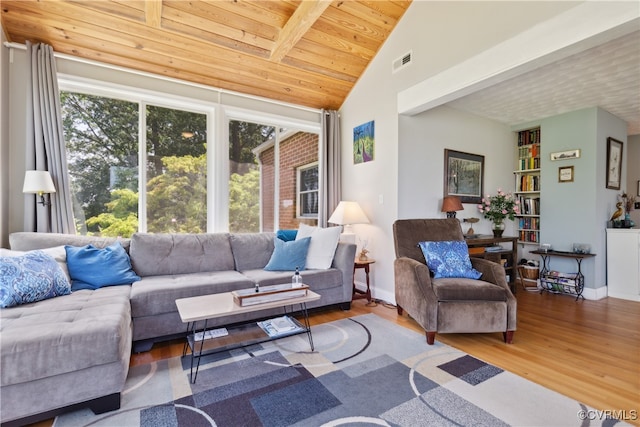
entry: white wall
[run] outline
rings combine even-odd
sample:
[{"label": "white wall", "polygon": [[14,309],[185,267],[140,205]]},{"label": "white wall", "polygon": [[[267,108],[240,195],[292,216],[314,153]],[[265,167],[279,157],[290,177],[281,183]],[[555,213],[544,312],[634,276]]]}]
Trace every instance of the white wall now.
[{"label": "white wall", "polygon": [[0,127],[0,193],[2,196],[0,199],[0,247],[8,247],[9,211],[9,152],[9,74],[8,70],[9,64],[9,50],[1,47],[6,40],[4,32],[0,25],[0,122],[2,125]]},{"label": "white wall", "polygon": [[[343,200],[358,200],[373,224],[354,226],[358,238],[367,239],[370,256],[377,261],[372,267],[371,281],[374,298],[395,302],[393,267],[395,256],[392,234],[392,224],[399,216],[399,187],[405,188],[397,178],[411,173],[399,158],[400,145],[399,118],[397,112],[397,95],[401,91],[538,23],[574,6],[577,3],[557,2],[432,2],[414,1],[341,107],[343,150]],[[442,194],[443,148],[449,148],[479,154],[485,153],[487,190],[502,185],[513,185],[512,171],[515,160],[513,147],[506,148],[508,130],[503,126],[466,115],[460,115],[488,131],[482,138],[456,140],[458,135],[467,136],[465,129],[449,130],[443,138],[438,139],[435,130],[427,137],[402,142],[402,153],[410,153],[414,144],[422,151],[429,151],[432,143],[435,156],[424,160],[438,166],[437,173],[422,166],[417,173],[426,180],[415,184],[421,187],[415,201],[423,206],[413,208],[415,213],[427,216],[436,214]],[[353,128],[371,120],[375,120],[375,158],[372,162],[354,165],[352,158]],[[419,127],[439,116],[451,121],[460,114],[450,109],[444,109],[416,117],[415,127]],[[413,61],[410,66],[394,74],[391,66],[392,62],[412,50]],[[465,212],[459,212],[460,217],[478,215],[471,205],[467,205]],[[356,280],[363,281],[358,269]],[[408,212],[403,203],[404,214]]]},{"label": "white wall", "polygon": [[[417,218],[442,218],[446,216],[441,210],[444,182],[444,150],[449,149],[484,156],[484,194],[495,195],[498,188],[508,191],[513,191],[514,181],[513,172],[515,161],[515,136],[508,126],[444,106],[411,117],[401,116],[399,120],[398,191],[398,219]],[[458,219],[474,217],[482,220],[473,226],[476,233],[491,234],[491,222],[483,217],[477,208],[477,204],[465,204],[464,211],[457,212]],[[506,234],[513,235],[514,230],[512,221],[507,221]],[[462,226],[466,232],[468,223]]]}]

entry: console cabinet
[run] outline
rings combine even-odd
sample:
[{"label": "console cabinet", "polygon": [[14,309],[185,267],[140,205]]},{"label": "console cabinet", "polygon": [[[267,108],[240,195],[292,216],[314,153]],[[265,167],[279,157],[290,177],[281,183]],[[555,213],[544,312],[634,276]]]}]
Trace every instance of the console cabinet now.
[{"label": "console cabinet", "polygon": [[636,301],[640,301],[640,229],[619,229],[607,228],[607,276],[608,296]]}]

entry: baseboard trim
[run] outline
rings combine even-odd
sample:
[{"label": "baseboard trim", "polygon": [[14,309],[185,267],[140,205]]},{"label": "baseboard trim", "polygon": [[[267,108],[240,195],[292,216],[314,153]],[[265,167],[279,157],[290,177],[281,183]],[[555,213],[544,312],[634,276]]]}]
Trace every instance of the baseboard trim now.
[{"label": "baseboard trim", "polygon": [[583,291],[582,295],[583,295],[585,299],[592,300],[599,300],[607,297],[608,296],[607,291],[607,287],[605,286],[601,286],[603,287],[595,288],[584,288]]}]

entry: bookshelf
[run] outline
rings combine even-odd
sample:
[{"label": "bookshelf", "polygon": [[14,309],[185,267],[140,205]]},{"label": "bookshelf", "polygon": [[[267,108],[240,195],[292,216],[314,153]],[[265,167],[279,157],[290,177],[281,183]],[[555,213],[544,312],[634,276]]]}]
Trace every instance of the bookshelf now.
[{"label": "bookshelf", "polygon": [[514,196],[518,198],[520,206],[520,214],[516,216],[518,231],[518,243],[539,245],[540,239],[540,199],[541,195],[540,174],[540,148],[541,144],[540,127],[517,132],[517,168],[514,172],[515,182]]}]

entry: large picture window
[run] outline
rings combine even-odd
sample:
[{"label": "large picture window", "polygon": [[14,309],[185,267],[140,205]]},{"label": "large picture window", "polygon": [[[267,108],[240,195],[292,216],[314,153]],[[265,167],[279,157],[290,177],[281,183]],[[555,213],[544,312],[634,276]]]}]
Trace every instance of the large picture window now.
[{"label": "large picture window", "polygon": [[[76,80],[68,77],[61,82],[61,101],[76,230],[79,234],[128,237],[137,231],[157,233],[244,232],[273,231],[279,228],[297,228],[300,218],[312,224],[318,216],[318,125],[311,121],[211,103],[203,99],[192,99],[177,95],[159,93],[106,83]],[[302,177],[297,177],[300,164],[311,167],[301,169]]]},{"label": "large picture window", "polygon": [[[256,232],[261,231],[260,208],[261,188],[264,196],[273,197],[274,182],[275,177],[268,181],[263,181],[262,188],[260,181],[260,168],[253,150],[266,142],[274,139],[276,130],[274,126],[265,125],[244,121],[230,120],[229,128],[229,232]],[[271,224],[265,223],[266,227],[272,228],[273,220]]]},{"label": "large picture window", "polygon": [[[187,111],[140,104],[106,97],[67,92],[61,92],[64,130],[67,148],[69,172],[74,203],[74,215],[77,231],[82,234],[128,237],[140,229],[139,212],[146,212],[146,232],[205,232],[207,228],[207,207],[206,115]],[[140,173],[138,162],[140,156],[139,125],[141,113],[146,124],[145,177],[146,204],[140,209],[139,183]]]},{"label": "large picture window", "polygon": [[138,118],[139,103],[77,93],[61,92],[61,100],[64,132],[66,143],[75,224],[77,233],[127,237],[138,230]]}]

